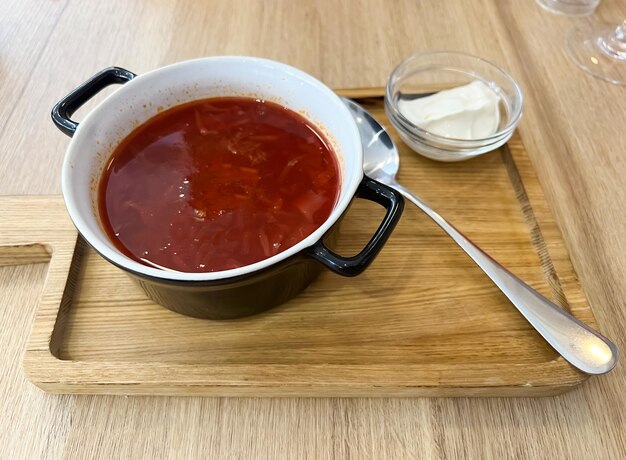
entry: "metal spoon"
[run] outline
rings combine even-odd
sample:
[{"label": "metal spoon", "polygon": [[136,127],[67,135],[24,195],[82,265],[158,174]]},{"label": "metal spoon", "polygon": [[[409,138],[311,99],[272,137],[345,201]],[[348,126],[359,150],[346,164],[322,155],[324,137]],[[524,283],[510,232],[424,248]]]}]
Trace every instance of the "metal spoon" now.
[{"label": "metal spoon", "polygon": [[344,102],[351,111],[358,126],[363,143],[364,153],[363,171],[370,177],[396,189],[425,213],[436,223],[462,248],[499,288],[546,341],[569,362],[581,371],[591,374],[600,374],[607,373],[616,365],[618,354],[615,344],[544,297],[506,269],[484,252],[441,216],[410,191],[396,181],[396,175],[399,169],[399,157],[397,149],[387,131],[364,109],[353,101],[344,98]]}]

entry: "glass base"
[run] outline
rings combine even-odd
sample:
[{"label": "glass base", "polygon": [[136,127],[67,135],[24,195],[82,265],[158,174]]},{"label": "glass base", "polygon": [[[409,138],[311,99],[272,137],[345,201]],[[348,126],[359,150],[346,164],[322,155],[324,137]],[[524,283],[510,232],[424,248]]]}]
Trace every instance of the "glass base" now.
[{"label": "glass base", "polygon": [[607,46],[611,37],[615,32],[615,28],[608,25],[599,27],[583,26],[573,28],[566,38],[565,47],[568,55],[573,62],[586,72],[594,76],[615,84],[626,84],[626,54],[614,50]]},{"label": "glass base", "polygon": [[546,10],[558,14],[574,16],[587,16],[592,14],[595,10],[600,2],[600,0],[536,0],[536,3]]}]

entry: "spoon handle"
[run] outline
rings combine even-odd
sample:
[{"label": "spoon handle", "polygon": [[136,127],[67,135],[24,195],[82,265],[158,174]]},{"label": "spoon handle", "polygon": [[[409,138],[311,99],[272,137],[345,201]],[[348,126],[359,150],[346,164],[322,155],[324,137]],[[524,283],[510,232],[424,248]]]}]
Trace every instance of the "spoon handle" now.
[{"label": "spoon handle", "polygon": [[608,372],[616,365],[618,354],[615,344],[590,327],[568,313],[540,294],[514,275],[483,251],[440,215],[401,184],[395,182],[388,184],[395,188],[439,225],[474,261],[490,278],[548,343],[575,367],[586,373],[593,374],[603,374]]}]

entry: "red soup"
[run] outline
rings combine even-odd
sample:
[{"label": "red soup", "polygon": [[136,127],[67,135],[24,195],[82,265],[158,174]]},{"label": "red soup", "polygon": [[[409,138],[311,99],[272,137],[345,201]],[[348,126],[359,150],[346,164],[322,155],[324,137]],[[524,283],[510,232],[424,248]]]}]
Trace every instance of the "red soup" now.
[{"label": "red soup", "polygon": [[297,113],[273,103],[257,99],[228,97],[195,101],[164,111],[137,128],[116,148],[102,177],[99,190],[99,212],[104,229],[115,246],[130,258],[150,266],[186,272],[213,272],[245,266],[273,256],[298,243],[318,228],[329,216],[339,195],[340,177],[337,159],[329,144],[319,130]]}]

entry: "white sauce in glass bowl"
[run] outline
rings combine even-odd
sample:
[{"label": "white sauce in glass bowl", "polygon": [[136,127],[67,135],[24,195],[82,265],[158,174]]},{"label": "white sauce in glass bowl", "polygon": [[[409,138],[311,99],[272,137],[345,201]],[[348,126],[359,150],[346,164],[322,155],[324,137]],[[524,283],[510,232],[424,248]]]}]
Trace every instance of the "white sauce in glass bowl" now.
[{"label": "white sauce in glass bowl", "polygon": [[472,140],[488,137],[497,132],[500,122],[499,95],[485,83],[479,80],[475,80],[468,84],[447,90],[441,91],[432,95],[412,100],[402,99],[398,100],[398,109],[409,121],[421,128],[438,135],[449,138]]}]

